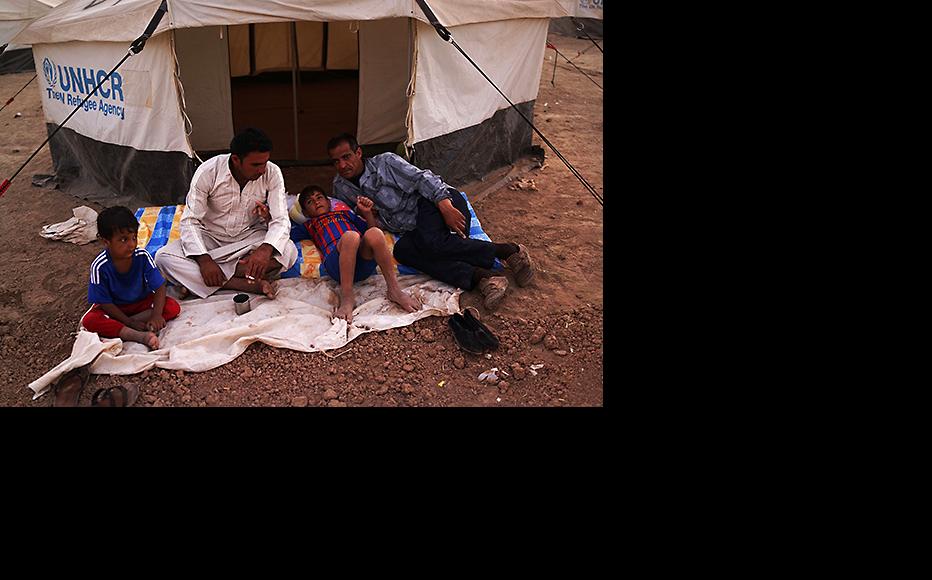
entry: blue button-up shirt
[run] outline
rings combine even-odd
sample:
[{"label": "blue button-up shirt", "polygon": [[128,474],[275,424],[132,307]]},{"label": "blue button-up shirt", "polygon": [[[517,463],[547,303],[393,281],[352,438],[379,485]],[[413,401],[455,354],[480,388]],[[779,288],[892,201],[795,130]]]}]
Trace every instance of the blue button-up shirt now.
[{"label": "blue button-up shirt", "polygon": [[450,199],[451,195],[446,189],[451,187],[430,171],[417,168],[394,153],[384,153],[364,160],[364,168],[360,178],[360,187],[338,175],[334,178],[332,195],[356,209],[357,195],[362,195],[374,201],[382,228],[391,232],[399,234],[415,229],[417,222],[418,197],[422,196],[435,204],[445,199]]}]

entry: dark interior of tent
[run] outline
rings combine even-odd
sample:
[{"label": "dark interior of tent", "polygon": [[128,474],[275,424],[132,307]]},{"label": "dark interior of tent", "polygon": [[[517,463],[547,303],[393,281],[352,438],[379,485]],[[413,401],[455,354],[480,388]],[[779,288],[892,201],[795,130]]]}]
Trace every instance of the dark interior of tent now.
[{"label": "dark interior of tent", "polygon": [[[271,31],[252,25],[242,25],[240,33],[249,37],[239,45],[239,50],[248,49],[248,74],[243,74],[245,62],[238,63],[238,68],[232,68],[238,56],[231,54],[231,95],[234,133],[251,126],[262,127],[269,135],[275,145],[274,158],[280,160],[301,160],[313,163],[328,159],[324,144],[332,136],[346,130],[354,131],[357,123],[359,82],[358,47],[343,38],[331,38],[331,25],[327,23],[290,23]],[[282,70],[284,62],[274,62],[275,55],[262,54],[263,44],[267,49],[271,43],[263,37],[263,33],[279,34],[286,30],[301,68]],[[343,40],[343,52],[350,52],[333,59],[334,43]],[[231,42],[231,53],[238,47]]]}]

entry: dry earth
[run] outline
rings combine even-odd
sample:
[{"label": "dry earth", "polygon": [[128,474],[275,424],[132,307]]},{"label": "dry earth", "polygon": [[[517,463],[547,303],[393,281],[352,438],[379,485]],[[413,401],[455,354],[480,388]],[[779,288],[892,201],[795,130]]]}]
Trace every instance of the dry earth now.
[{"label": "dry earth", "polygon": [[[431,406],[490,407],[603,406],[603,209],[547,146],[545,166],[537,168],[526,162],[494,172],[482,181],[464,186],[492,240],[525,243],[541,268],[534,283],[525,289],[514,286],[496,313],[485,312],[472,292],[462,294],[461,306],[478,305],[484,320],[501,339],[503,345],[488,358],[464,353],[457,349],[444,318],[430,317],[405,328],[365,334],[331,356],[276,349],[257,343],[228,365],[201,374],[154,370],[134,376],[94,376],[79,403],[87,406],[96,388],[134,381],[142,390],[137,406],[178,407],[213,406]],[[55,190],[31,186],[32,175],[53,172],[47,146],[23,170],[0,201],[0,407],[50,406],[51,394],[34,401],[27,385],[69,356],[78,320],[86,309],[87,268],[100,249],[96,243],[83,246],[47,240],[37,235],[42,226],[70,219],[74,207],[87,204],[99,211],[102,207]],[[603,56],[590,41],[551,34],[550,41],[594,80],[585,77],[560,57],[552,86],[554,50],[546,50],[534,119],[539,128],[600,194],[603,190],[603,108],[602,85]],[[10,177],[46,137],[36,80],[0,113],[0,179]],[[0,75],[0,99],[3,103],[33,77],[31,73]],[[510,374],[497,384],[480,382],[477,375],[495,366]],[[285,173],[289,191],[301,189],[299,172]],[[544,145],[535,134],[534,144]]]}]

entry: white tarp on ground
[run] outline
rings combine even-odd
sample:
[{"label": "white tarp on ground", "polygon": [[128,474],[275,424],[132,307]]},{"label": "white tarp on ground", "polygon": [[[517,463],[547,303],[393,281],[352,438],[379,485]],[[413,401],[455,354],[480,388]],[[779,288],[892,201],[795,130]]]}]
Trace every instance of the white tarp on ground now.
[{"label": "white tarp on ground", "polygon": [[[216,0],[168,0],[168,12],[156,30],[156,35],[170,29],[255,23],[261,22],[374,20],[401,17],[428,21],[415,0],[231,0],[223,2]],[[75,40],[131,42],[141,34],[160,5],[161,0],[85,0],[70,2],[35,22],[19,35],[18,42],[33,44]],[[591,16],[588,5],[602,3],[591,0],[434,0],[427,0],[440,22],[448,27],[480,22],[526,18],[545,18],[571,16],[601,17],[601,8],[597,10],[599,16]]]},{"label": "white tarp on ground", "polygon": [[71,356],[28,386],[35,394],[34,399],[47,392],[55,381],[70,370],[91,363],[90,372],[96,374],[135,374],[156,367],[168,369],[201,372],[226,364],[242,354],[251,343],[259,341],[274,347],[306,352],[337,350],[363,333],[406,326],[423,317],[450,315],[458,311],[461,290],[423,275],[401,276],[398,281],[404,290],[421,298],[425,305],[416,313],[406,313],[385,298],[386,281],[377,273],[354,286],[357,304],[352,324],[348,326],[343,320],[330,318],[338,303],[339,286],[330,278],[313,282],[300,278],[279,280],[279,294],[273,301],[263,296],[252,298],[252,311],[238,317],[233,310],[232,293],[217,294],[205,299],[184,300],[179,317],[169,322],[159,336],[161,348],[153,352],[138,343],[124,343],[119,339],[100,339],[96,333],[79,331]]},{"label": "white tarp on ground", "polygon": [[[508,103],[482,75],[451,45],[442,40],[431,26],[417,22],[417,56],[415,90],[412,107],[413,117],[413,143],[419,142],[475,125],[493,116],[497,110],[508,108]],[[542,63],[544,55],[549,19],[524,19],[464,25],[450,29],[453,38],[511,101],[516,104],[535,99],[538,93],[541,70],[540,65],[516,67],[514,63]]]},{"label": "white tarp on ground", "polygon": [[[68,122],[69,128],[100,141],[151,151],[182,151],[192,156],[185,134],[174,73],[174,62],[170,35],[163,35],[149,40],[144,50],[126,61]],[[127,52],[127,45],[111,42],[68,42],[54,45],[42,44],[33,46],[37,69],[40,73],[39,88],[47,122],[57,124],[62,122]]]}]

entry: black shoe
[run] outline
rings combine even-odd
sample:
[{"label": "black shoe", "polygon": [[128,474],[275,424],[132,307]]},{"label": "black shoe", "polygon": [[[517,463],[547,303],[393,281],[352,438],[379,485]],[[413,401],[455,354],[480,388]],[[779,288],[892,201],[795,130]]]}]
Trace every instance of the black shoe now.
[{"label": "black shoe", "polygon": [[494,335],[488,327],[484,324],[473,314],[472,309],[467,308],[463,316],[465,322],[465,326],[475,334],[480,344],[491,350],[495,350],[499,347],[500,343],[499,339]]},{"label": "black shoe", "polygon": [[455,341],[459,348],[472,354],[481,355],[486,348],[474,331],[470,329],[464,317],[460,313],[455,313],[448,319],[448,323],[452,332]]}]

